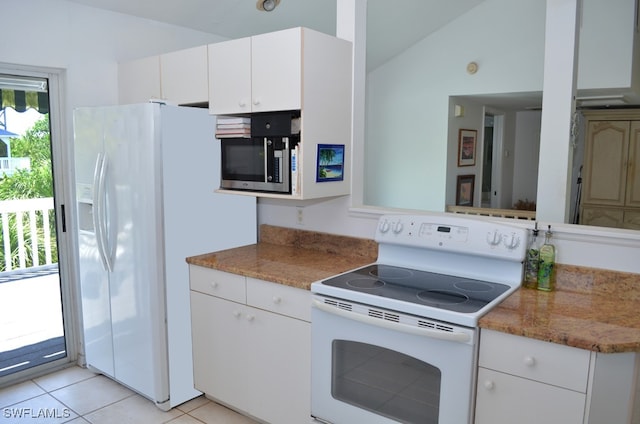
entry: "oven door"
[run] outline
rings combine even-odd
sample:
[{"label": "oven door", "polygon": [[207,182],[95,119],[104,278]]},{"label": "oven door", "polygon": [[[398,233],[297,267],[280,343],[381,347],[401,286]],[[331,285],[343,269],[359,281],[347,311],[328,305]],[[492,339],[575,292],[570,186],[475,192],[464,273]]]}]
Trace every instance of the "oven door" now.
[{"label": "oven door", "polygon": [[312,314],[312,416],[322,422],[337,424],[365,423],[471,423],[473,402],[472,395],[475,382],[475,365],[477,357],[477,338],[475,329],[461,327],[346,301],[314,295]]}]

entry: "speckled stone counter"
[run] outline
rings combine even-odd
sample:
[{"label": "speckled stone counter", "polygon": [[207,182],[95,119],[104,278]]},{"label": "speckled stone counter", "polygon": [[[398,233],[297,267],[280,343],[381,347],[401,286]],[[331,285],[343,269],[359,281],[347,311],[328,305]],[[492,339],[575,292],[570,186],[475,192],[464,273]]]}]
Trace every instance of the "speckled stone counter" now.
[{"label": "speckled stone counter", "polygon": [[640,274],[625,273],[596,269],[563,265],[556,266],[556,290],[552,292],[544,292],[533,289],[521,288],[494,308],[478,321],[480,327],[541,340],[554,342],[588,350],[608,353],[640,351]]},{"label": "speckled stone counter", "polygon": [[374,262],[377,257],[377,243],[372,240],[266,225],[261,225],[260,230],[259,243],[251,245],[186,258],[187,263],[309,290],[312,282],[326,278]]}]

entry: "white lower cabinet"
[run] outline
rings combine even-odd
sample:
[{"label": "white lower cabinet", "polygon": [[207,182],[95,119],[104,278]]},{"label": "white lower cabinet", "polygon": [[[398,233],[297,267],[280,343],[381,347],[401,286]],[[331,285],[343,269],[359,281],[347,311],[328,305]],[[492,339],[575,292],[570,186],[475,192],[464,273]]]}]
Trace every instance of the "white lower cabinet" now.
[{"label": "white lower cabinet", "polygon": [[603,354],[543,341],[482,329],[481,334],[475,412],[475,424],[509,424],[560,423],[565,424],[630,423],[632,406],[634,402],[638,358],[636,353]]},{"label": "white lower cabinet", "polygon": [[[308,291],[191,265],[190,269],[194,370],[195,387],[211,398],[265,422],[281,424],[310,422],[310,362],[311,352],[310,303],[311,297]],[[240,302],[238,298],[239,286],[246,296]],[[231,300],[219,296],[229,296]]]}]

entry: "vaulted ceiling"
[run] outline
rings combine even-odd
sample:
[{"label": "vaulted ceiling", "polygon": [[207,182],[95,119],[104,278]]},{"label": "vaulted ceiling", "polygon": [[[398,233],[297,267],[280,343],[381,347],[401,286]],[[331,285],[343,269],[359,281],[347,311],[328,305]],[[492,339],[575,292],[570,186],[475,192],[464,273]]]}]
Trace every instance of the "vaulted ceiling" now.
[{"label": "vaulted ceiling", "polygon": [[[255,0],[76,0],[70,1],[88,6],[158,21],[219,35],[232,39],[293,27],[302,26],[330,34],[335,34],[336,24],[336,2],[342,0],[281,0],[279,6],[272,12],[258,11]],[[457,0],[453,1],[433,0],[368,0],[367,56],[369,69],[373,69],[470,9],[485,0]]]}]

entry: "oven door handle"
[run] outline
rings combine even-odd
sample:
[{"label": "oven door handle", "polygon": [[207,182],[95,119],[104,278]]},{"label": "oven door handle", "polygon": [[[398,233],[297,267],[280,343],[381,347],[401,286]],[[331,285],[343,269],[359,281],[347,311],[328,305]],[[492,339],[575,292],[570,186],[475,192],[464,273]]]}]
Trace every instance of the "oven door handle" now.
[{"label": "oven door handle", "polygon": [[449,341],[464,343],[470,342],[471,337],[469,334],[462,332],[450,332],[410,326],[405,324],[367,316],[345,310],[332,306],[327,305],[317,299],[313,299],[313,307],[325,312],[339,316],[347,319],[354,320],[364,323],[396,331],[401,331],[409,334]]}]

